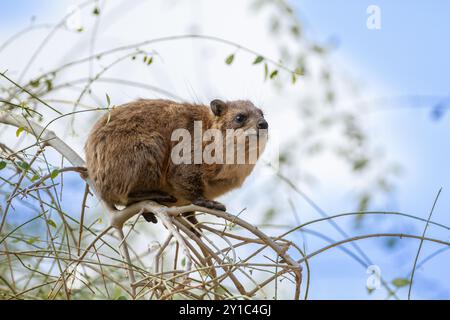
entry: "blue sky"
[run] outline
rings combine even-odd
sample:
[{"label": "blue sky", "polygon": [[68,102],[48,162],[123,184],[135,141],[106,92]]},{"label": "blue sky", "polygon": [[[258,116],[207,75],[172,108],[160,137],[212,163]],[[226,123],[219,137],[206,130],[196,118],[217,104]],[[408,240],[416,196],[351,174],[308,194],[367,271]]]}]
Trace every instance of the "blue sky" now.
[{"label": "blue sky", "polygon": [[[408,187],[415,196],[415,205],[419,201],[416,195],[423,194],[426,202],[431,198],[429,192],[434,194],[439,187],[444,187],[444,194],[450,180],[450,172],[448,164],[450,160],[450,146],[446,137],[450,136],[449,117],[446,113],[438,120],[433,120],[432,113],[433,107],[450,96],[450,2],[442,0],[419,1],[367,1],[359,0],[337,1],[313,1],[306,0],[297,2],[297,12],[305,21],[308,34],[323,41],[332,38],[339,38],[339,47],[334,51],[334,56],[355,65],[351,71],[363,75],[368,83],[383,88],[379,93],[380,97],[416,96],[414,95],[436,96],[421,103],[418,99],[406,100],[398,100],[387,110],[383,104],[373,106],[382,111],[384,126],[380,130],[382,141],[387,148],[399,149],[405,158],[401,159],[409,171],[406,177],[404,188]],[[372,4],[378,5],[381,10],[381,30],[366,29],[366,8]],[[407,185],[410,177],[416,177],[415,183]],[[408,168],[408,162],[413,163],[415,167]],[[410,196],[403,200],[405,206]]]},{"label": "blue sky", "polygon": [[[450,43],[449,39],[450,29],[450,2],[443,0],[418,0],[414,1],[402,0],[393,1],[385,0],[368,1],[364,0],[326,1],[302,0],[304,1],[292,1],[296,6],[300,16],[306,18],[307,27],[312,36],[325,40],[333,36],[338,37],[340,44],[339,53],[363,66],[366,71],[377,79],[382,81],[395,92],[404,93],[414,93],[448,95],[450,91],[449,87],[450,79]],[[381,7],[381,30],[370,30],[366,28],[366,20],[368,16],[365,9],[372,4]]]},{"label": "blue sky", "polygon": [[20,0],[16,1],[0,0],[0,21],[2,21],[2,28],[6,28],[8,27],[13,30],[17,30],[17,26],[25,26],[30,20],[33,16],[39,16],[47,10],[49,6],[49,1],[44,0],[39,2],[35,1]]}]

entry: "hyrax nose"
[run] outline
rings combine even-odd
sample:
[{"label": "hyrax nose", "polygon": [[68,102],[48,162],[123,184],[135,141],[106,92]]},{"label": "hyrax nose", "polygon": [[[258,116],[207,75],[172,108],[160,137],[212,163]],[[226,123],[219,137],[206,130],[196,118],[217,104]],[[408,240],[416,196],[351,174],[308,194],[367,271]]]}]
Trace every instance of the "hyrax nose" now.
[{"label": "hyrax nose", "polygon": [[266,120],[264,119],[260,119],[257,123],[258,130],[259,129],[268,129],[268,124]]}]

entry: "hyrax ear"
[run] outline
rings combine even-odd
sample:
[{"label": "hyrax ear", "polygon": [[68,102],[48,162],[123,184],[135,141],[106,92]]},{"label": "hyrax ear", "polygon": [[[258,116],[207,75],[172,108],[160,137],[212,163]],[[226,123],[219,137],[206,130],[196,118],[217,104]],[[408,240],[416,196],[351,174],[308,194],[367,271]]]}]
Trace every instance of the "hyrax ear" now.
[{"label": "hyrax ear", "polygon": [[219,116],[223,115],[226,110],[227,105],[226,104],[225,102],[219,99],[215,99],[211,101],[210,104],[211,109],[214,114],[214,115]]}]

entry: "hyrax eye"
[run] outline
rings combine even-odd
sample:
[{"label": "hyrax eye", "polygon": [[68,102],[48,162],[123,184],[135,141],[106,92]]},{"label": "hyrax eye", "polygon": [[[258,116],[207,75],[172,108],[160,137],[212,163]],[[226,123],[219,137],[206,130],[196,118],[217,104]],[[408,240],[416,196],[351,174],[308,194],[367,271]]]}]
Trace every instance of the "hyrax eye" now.
[{"label": "hyrax eye", "polygon": [[239,123],[243,123],[245,120],[246,122],[247,116],[244,114],[239,114],[235,117],[235,121]]}]

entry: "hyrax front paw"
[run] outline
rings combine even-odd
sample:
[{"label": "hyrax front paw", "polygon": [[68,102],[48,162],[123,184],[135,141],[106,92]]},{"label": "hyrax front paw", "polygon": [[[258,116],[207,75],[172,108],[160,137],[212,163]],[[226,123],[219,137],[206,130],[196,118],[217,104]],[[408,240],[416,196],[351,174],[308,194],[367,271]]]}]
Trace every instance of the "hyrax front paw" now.
[{"label": "hyrax front paw", "polygon": [[202,199],[197,199],[192,202],[195,205],[202,206],[200,207],[205,207],[211,209],[223,211],[226,211],[226,207],[222,204],[219,202],[212,200],[205,199],[201,198]]}]

